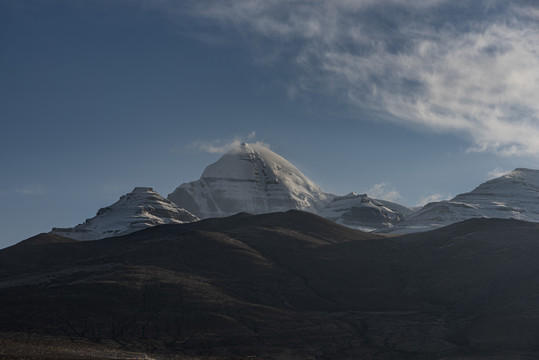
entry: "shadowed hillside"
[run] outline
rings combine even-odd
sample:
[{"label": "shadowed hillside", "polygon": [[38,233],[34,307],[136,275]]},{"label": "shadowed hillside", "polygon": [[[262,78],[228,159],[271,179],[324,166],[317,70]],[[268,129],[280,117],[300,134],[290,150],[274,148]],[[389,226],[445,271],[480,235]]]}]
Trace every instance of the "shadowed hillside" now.
[{"label": "shadowed hillside", "polygon": [[190,224],[158,226],[120,237],[84,242],[43,233],[0,252],[0,344],[4,345],[0,357],[34,351],[46,338],[59,345],[49,358],[60,358],[66,343],[102,351],[122,351],[126,354],[147,354],[155,358],[249,358],[350,359],[446,359],[535,358],[539,353],[539,225],[512,220],[474,219],[429,232],[390,238],[351,230],[309,213],[291,211],[261,215],[239,214],[228,218],[210,219]]}]

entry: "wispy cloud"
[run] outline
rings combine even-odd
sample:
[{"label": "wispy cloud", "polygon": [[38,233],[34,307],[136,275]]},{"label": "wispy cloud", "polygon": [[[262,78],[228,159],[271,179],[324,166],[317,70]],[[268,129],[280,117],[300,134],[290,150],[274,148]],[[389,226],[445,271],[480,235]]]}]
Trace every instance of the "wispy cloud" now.
[{"label": "wispy cloud", "polygon": [[36,183],[32,183],[34,184],[29,184],[18,187],[14,189],[14,192],[18,194],[27,195],[43,195],[46,193],[45,188],[42,184]]},{"label": "wispy cloud", "polygon": [[496,178],[504,175],[508,173],[511,170],[506,170],[499,167],[496,167],[487,173],[487,177],[490,179]]},{"label": "wispy cloud", "polygon": [[242,143],[247,142],[254,142],[257,144],[262,145],[269,148],[269,145],[264,143],[260,141],[256,141],[256,133],[257,132],[253,131],[245,136],[236,136],[231,139],[198,140],[194,142],[189,146],[198,150],[210,153],[222,154],[234,148],[238,148]]},{"label": "wispy cloud", "polygon": [[416,204],[418,206],[423,206],[429,203],[433,202],[437,202],[450,199],[452,196],[447,194],[435,193],[431,193],[419,199]]},{"label": "wispy cloud", "polygon": [[[529,1],[473,0],[455,2],[447,0],[392,0],[381,2],[370,0],[299,1],[281,0],[212,0],[201,2],[183,2],[180,8],[174,2],[162,1],[170,12],[196,22],[202,30],[205,24],[214,29],[216,25],[241,37],[252,47],[258,63],[279,62],[299,69],[286,90],[290,97],[320,93],[342,99],[356,111],[384,120],[438,132],[449,132],[461,134],[470,140],[470,151],[493,152],[503,155],[539,154],[539,67],[539,8]],[[207,147],[208,151],[222,151],[220,147]]]},{"label": "wispy cloud", "polygon": [[191,145],[201,151],[212,153],[220,154],[224,153],[228,151],[232,148],[239,146],[242,142],[241,139],[235,139],[231,141],[215,140],[211,140],[207,141],[201,140],[196,141]]},{"label": "wispy cloud", "polygon": [[395,202],[402,198],[398,191],[389,184],[387,183],[379,183],[373,185],[368,191],[367,193],[369,197]]}]

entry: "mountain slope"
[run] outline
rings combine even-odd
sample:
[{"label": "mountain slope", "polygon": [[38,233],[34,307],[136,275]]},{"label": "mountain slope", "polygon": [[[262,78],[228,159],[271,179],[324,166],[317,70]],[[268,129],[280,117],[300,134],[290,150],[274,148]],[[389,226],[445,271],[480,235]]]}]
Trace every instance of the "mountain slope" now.
[{"label": "mountain slope", "polygon": [[239,212],[246,212],[255,214],[294,209],[316,212],[331,200],[332,196],[325,193],[294,166],[281,156],[273,152],[263,145],[244,143],[233,148],[225,154],[216,162],[207,167],[199,180],[180,185],[175,191],[168,195],[168,199],[191,212],[201,218],[229,216]]},{"label": "mountain slope", "polygon": [[150,188],[142,187],[137,187],[132,192],[122,196],[117,202],[107,207],[100,209],[95,217],[87,220],[83,223],[71,228],[53,228],[51,232],[54,234],[80,240],[94,240],[114,236],[123,235],[152,226],[163,224],[174,223],[179,224],[187,222],[197,221],[198,218],[184,209],[177,206],[161,196]]},{"label": "mountain slope", "polygon": [[535,222],[539,222],[539,170],[517,168],[510,173],[486,182],[480,185],[473,191],[459,195],[448,201],[430,203],[394,227],[391,231],[404,233],[429,230],[461,221],[471,218],[500,218],[507,219],[511,218]]},{"label": "mountain slope", "polygon": [[319,215],[343,225],[367,231],[371,231],[386,228],[390,228],[402,220],[414,211],[409,208],[389,201],[373,199],[364,194],[359,195],[353,192],[344,196],[336,197],[319,212]]},{"label": "mountain slope", "polygon": [[536,300],[539,292],[539,224],[497,219],[473,219],[429,232],[389,238],[353,230],[305,212],[291,212],[257,215],[239,214],[229,218],[209,219],[194,223],[161,225],[119,237],[81,242],[45,234],[0,251],[0,341],[10,334],[40,334],[44,336],[80,338],[124,350],[142,352],[156,358],[179,355],[203,359],[248,358],[415,359],[465,359],[469,353],[475,359],[535,359],[538,355],[539,306]]}]

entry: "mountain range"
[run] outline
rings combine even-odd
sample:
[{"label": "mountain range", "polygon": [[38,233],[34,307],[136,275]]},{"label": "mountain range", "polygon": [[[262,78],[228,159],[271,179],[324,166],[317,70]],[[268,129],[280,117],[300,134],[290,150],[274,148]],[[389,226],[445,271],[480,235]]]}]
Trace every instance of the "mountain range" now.
[{"label": "mountain range", "polygon": [[99,210],[97,216],[73,228],[53,228],[52,233],[82,240],[92,240],[128,233],[159,224],[190,222],[211,217],[226,217],[241,212],[256,214],[284,211],[292,209],[311,212],[346,226],[367,231],[399,233],[406,233],[430,230],[471,218],[511,218],[539,222],[539,170],[518,168],[507,174],[479,185],[475,190],[457,196],[450,200],[430,203],[419,209],[413,209],[396,203],[353,192],[343,196],[339,196],[325,192],[287,160],[263,145],[242,143],[234,146],[217,161],[206,168],[198,180],[180,185],[165,199],[149,188],[136,188],[133,192],[123,196],[117,203]]},{"label": "mountain range", "polygon": [[0,251],[0,359],[195,359],[212,360],[239,359],[317,359],[529,360],[539,358],[539,262],[539,171],[520,168],[449,200],[428,204],[419,210],[352,192],[343,196],[325,193],[288,161],[260,144],[240,144],[206,169],[199,180],[180,185],[166,199],[148,187],[137,187],[113,204],[99,210],[96,216],[72,228],[55,228],[49,233],[37,235]]}]

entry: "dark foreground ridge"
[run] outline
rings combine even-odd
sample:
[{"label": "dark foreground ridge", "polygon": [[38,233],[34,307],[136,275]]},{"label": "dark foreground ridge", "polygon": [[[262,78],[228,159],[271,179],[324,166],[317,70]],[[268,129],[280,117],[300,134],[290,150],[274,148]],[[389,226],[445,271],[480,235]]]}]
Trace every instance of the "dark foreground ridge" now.
[{"label": "dark foreground ridge", "polygon": [[298,211],[260,215],[239,214],[229,218],[209,219],[190,224],[158,226],[120,237],[83,242],[48,234],[42,234],[0,251],[0,358],[79,359],[119,358],[200,359],[536,359],[539,355],[539,225],[514,220],[474,219],[429,232],[396,237],[387,237],[351,230],[314,215]]}]

